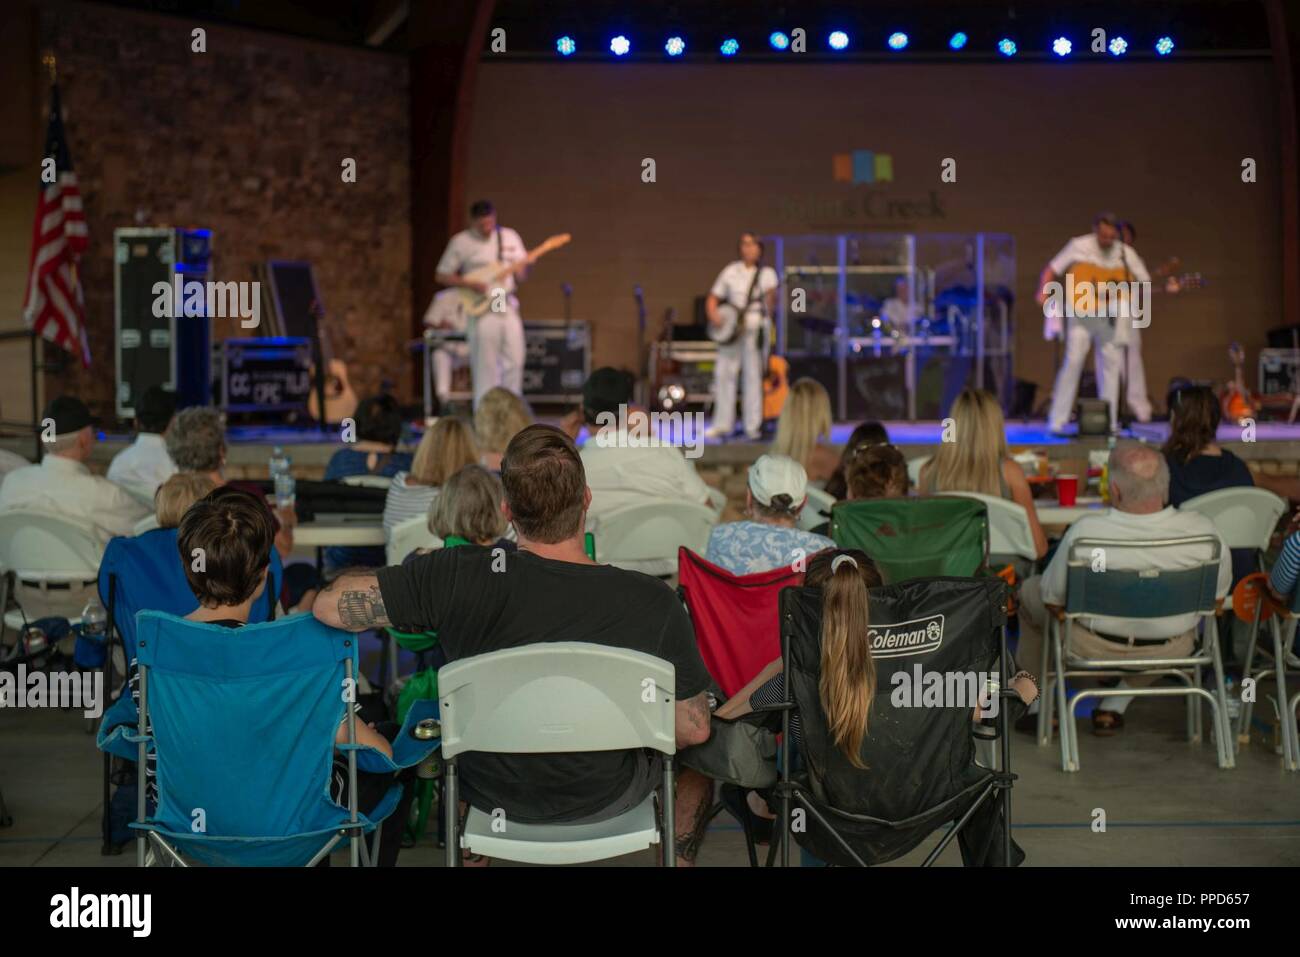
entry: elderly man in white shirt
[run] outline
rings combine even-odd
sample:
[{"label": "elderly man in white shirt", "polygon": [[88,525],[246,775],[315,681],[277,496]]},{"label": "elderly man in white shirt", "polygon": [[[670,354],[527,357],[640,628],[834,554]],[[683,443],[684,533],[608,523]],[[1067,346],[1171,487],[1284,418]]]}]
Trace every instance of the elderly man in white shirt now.
[{"label": "elderly man in white shirt", "polygon": [[54,435],[40,464],[18,469],[8,474],[0,487],[0,511],[31,510],[52,514],[84,525],[105,545],[112,537],[132,535],[135,524],[151,512],[150,508],[137,500],[120,486],[103,477],[92,474],[86,465],[96,441],[88,409],[79,399],[66,396],[52,400],[43,414],[43,421],[53,421]]},{"label": "elderly man in white shirt", "polygon": [[[588,529],[596,533],[598,550],[601,517],[620,507],[653,499],[684,500],[717,507],[709,488],[680,448],[643,441],[630,441],[627,430],[621,427],[628,418],[633,385],[631,375],[607,366],[592,373],[583,389],[583,417],[592,434],[580,452],[592,498],[588,511]],[[657,577],[676,573],[677,563],[674,557],[639,563],[634,569]],[[611,417],[620,427],[596,429],[603,413]]]},{"label": "elderly man in white shirt", "polygon": [[[1041,659],[1047,617],[1065,606],[1068,562],[1074,542],[1083,539],[1120,540],[1137,544],[1148,541],[1207,536],[1218,538],[1220,545],[1216,598],[1223,599],[1232,583],[1231,555],[1226,543],[1208,517],[1168,506],[1169,471],[1165,458],[1157,449],[1132,442],[1119,443],[1110,454],[1108,469],[1111,509],[1081,518],[1070,527],[1042,576],[1028,579],[1020,591],[1020,643],[1016,655],[1018,662],[1032,666]],[[1107,659],[1185,657],[1194,649],[1196,616],[1188,614],[1146,619],[1126,619],[1103,616],[1075,621],[1071,631],[1071,647],[1083,657]],[[1173,570],[1203,564],[1212,554],[1209,545],[1189,545],[1150,551],[1134,548],[1115,549],[1107,558],[1107,568],[1118,570],[1156,569]],[[1093,712],[1094,733],[1108,737],[1123,728],[1123,714],[1132,699],[1131,695],[1104,698],[1106,706]],[[1140,687],[1156,680],[1154,676],[1134,676],[1121,680],[1121,686]],[[1033,723],[1025,718],[1016,724],[1019,730],[1030,730]]]},{"label": "elderly man in white shirt", "polygon": [[137,436],[133,443],[114,457],[107,471],[107,478],[120,485],[137,498],[152,507],[157,488],[178,470],[167,450],[164,436],[174,416],[176,403],[174,394],[156,385],[146,390],[137,401],[135,413]]}]

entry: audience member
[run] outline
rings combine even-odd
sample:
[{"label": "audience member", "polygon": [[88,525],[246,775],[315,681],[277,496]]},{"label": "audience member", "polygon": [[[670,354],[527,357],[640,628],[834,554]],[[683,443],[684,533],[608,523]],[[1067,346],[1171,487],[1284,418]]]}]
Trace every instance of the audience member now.
[{"label": "audience member", "polygon": [[223,470],[226,458],[226,447],[224,427],[221,414],[217,409],[210,407],[189,407],[177,413],[165,435],[166,450],[178,471],[205,473],[211,476],[217,485],[224,484]]},{"label": "audience member", "polygon": [[151,503],[159,486],[178,470],[167,451],[164,436],[175,414],[176,400],[174,394],[156,385],[145,390],[137,401],[135,420],[137,435],[132,444],[115,455],[107,471],[107,478],[121,485],[142,501]]},{"label": "audience member", "polygon": [[219,486],[209,473],[191,472],[181,472],[172,476],[162,483],[155,496],[155,515],[159,528],[166,529],[178,527],[183,516],[190,506],[207,495]]},{"label": "audience member", "polygon": [[149,508],[117,484],[90,472],[86,465],[97,440],[88,408],[76,397],[62,396],[50,401],[42,415],[42,421],[53,424],[53,439],[45,444],[45,453],[39,465],[28,465],[10,472],[0,484],[0,511],[32,510],[71,520],[91,531],[103,545],[116,535],[131,535],[135,525],[149,514]]},{"label": "audience member", "polygon": [[[599,524],[603,517],[624,506],[652,500],[688,501],[712,506],[709,489],[681,449],[668,444],[650,444],[644,410],[631,408],[633,380],[626,372],[606,367],[592,373],[583,388],[583,417],[591,435],[580,452],[592,498],[588,518],[592,529],[599,537]],[[676,570],[676,557],[670,559],[625,563],[625,567],[656,576],[673,575]],[[600,428],[612,420],[616,426]],[[637,432],[643,422],[646,433]]]},{"label": "audience member", "polygon": [[480,463],[491,472],[500,472],[503,455],[509,443],[515,435],[533,423],[533,414],[526,401],[507,389],[497,386],[488,390],[480,399],[474,413],[474,431],[481,454]]},{"label": "audience member", "polygon": [[[1111,509],[1082,517],[1071,525],[1042,575],[1028,578],[1020,588],[1020,643],[1017,654],[1022,663],[1040,663],[1048,614],[1059,615],[1066,602],[1067,570],[1073,543],[1081,538],[1137,542],[1206,536],[1219,538],[1221,549],[1216,597],[1223,599],[1232,581],[1231,554],[1210,519],[1197,513],[1181,511],[1167,505],[1170,477],[1165,457],[1156,449],[1132,442],[1122,442],[1111,451],[1108,468]],[[1151,659],[1185,657],[1194,649],[1196,615],[1182,615],[1129,620],[1105,616],[1076,620],[1071,629],[1071,646],[1084,657],[1110,659]],[[1105,557],[1107,570],[1172,570],[1202,563],[1210,556],[1206,546],[1191,545],[1140,553],[1134,548],[1115,549]],[[1094,733],[1104,737],[1120,732],[1131,697],[1117,696],[1104,698],[1092,715]],[[1120,687],[1143,687],[1157,680],[1154,676],[1134,675],[1120,680]],[[1017,724],[1019,730],[1033,731],[1033,723],[1026,718]]]},{"label": "audience member", "polygon": [[826,443],[830,441],[833,419],[830,398],[825,388],[816,380],[805,377],[794,382],[778,419],[776,435],[771,452],[791,457],[803,466],[810,482],[815,485],[823,484],[832,477],[841,459]]},{"label": "audience member", "polygon": [[[189,620],[236,629],[248,623],[252,606],[267,585],[275,529],[269,511],[254,497],[240,489],[219,488],[194,504],[185,514],[178,529],[177,544],[188,583],[200,606],[187,616]],[[409,780],[397,809],[382,823],[378,863],[387,867],[395,864],[412,796]],[[379,804],[393,783],[392,774],[374,774],[358,771],[358,807],[365,814]],[[396,724],[386,727],[387,737],[372,725],[359,720],[355,724],[356,742],[392,756],[391,738],[400,730]],[[331,799],[340,804],[347,804],[347,761],[336,751],[331,779]],[[348,744],[347,715],[343,715],[335,736],[335,745]],[[196,570],[190,558],[200,548],[206,557],[202,570]]]},{"label": "audience member", "polygon": [[824,536],[797,529],[796,524],[807,499],[807,477],[803,467],[795,460],[785,455],[767,454],[760,457],[749,469],[745,520],[718,525],[711,532],[705,555],[706,560],[737,575],[757,573],[792,564],[815,553],[834,546],[834,542]]},{"label": "audience member", "polygon": [[29,460],[18,454],[5,449],[0,449],[0,484],[8,474],[21,468],[24,468],[32,464]]},{"label": "audience member", "polygon": [[[520,548],[502,564],[495,549],[472,546],[438,550],[399,567],[344,574],[318,596],[313,613],[328,625],[354,631],[391,625],[409,631],[437,631],[449,661],[508,648],[554,641],[578,641],[638,650],[667,660],[676,668],[676,734],[678,748],[704,742],[710,735],[710,715],[706,692],[713,683],[700,658],[689,619],[673,593],[652,577],[592,562],[584,550],[585,513],[591,502],[580,455],[572,440],[553,426],[533,425],[516,434],[507,447],[501,467],[506,517],[515,527]],[[644,750],[571,754],[465,754],[459,761],[464,796],[475,808],[519,822],[599,822],[633,809],[657,787],[661,774],[657,758]],[[712,788],[682,788],[676,788],[677,835],[689,835],[708,808]]]},{"label": "audience member", "polygon": [[[819,701],[834,747],[838,748],[852,767],[869,772],[882,784],[871,790],[871,806],[853,810],[890,820],[903,820],[920,812],[913,789],[894,787],[894,769],[917,759],[914,742],[898,740],[897,723],[889,721],[890,695],[877,695],[876,669],[870,639],[870,604],[868,590],[883,584],[877,568],[865,554],[855,549],[820,552],[809,563],[804,584],[822,589],[822,618]],[[787,700],[782,660],[778,657],[716,711],[719,718],[733,720],[758,708],[776,706]],[[998,813],[993,805],[971,822],[973,828],[959,835],[964,861],[969,865],[989,862],[983,849],[1000,843],[989,839],[998,822]],[[1037,683],[1027,671],[1017,670],[1009,683],[1024,705],[1037,698]],[[753,792],[747,795],[748,811],[760,820],[775,818],[765,797]],[[797,752],[803,745],[802,726],[797,708],[790,716],[790,729]],[[955,769],[954,793],[961,788],[961,775],[987,773],[974,767],[973,748],[971,765]],[[1017,864],[1024,854],[1013,847]],[[846,807],[844,800],[832,800],[839,807]],[[876,735],[871,734],[872,727],[882,727]]]},{"label": "audience member", "polygon": [[354,476],[375,475],[390,478],[400,471],[409,471],[412,465],[410,453],[396,451],[402,432],[402,416],[397,402],[391,395],[377,395],[366,399],[359,404],[355,417],[356,432],[355,441],[346,444],[332,455],[325,470],[324,481],[335,481]]},{"label": "audience member", "polygon": [[478,462],[479,454],[471,428],[461,418],[443,417],[427,429],[415,453],[410,472],[400,471],[394,476],[386,497],[383,515],[383,524],[386,535],[390,534],[394,526],[413,519],[428,516],[441,486],[454,474],[464,467]]},{"label": "audience member", "polygon": [[907,463],[901,452],[891,444],[861,445],[847,466],[846,498],[850,500],[885,498],[901,498],[907,495],[909,487]]},{"label": "audience member", "polygon": [[920,492],[925,495],[951,491],[976,492],[1013,501],[1025,508],[1038,558],[1047,554],[1047,540],[1038,518],[1031,491],[1022,468],[1008,454],[1003,415],[995,397],[986,391],[966,387],[955,400],[950,411],[953,427],[952,435],[940,443],[933,457],[922,467],[919,478]]},{"label": "audience member", "polygon": [[478,464],[468,464],[448,479],[429,513],[430,530],[445,541],[459,539],[473,545],[501,547],[513,552],[517,544],[503,538],[508,527],[502,508],[504,492],[500,479]]},{"label": "audience member", "polygon": [[826,482],[823,490],[836,499],[845,499],[847,495],[847,471],[848,463],[860,447],[889,443],[889,437],[884,425],[876,421],[868,421],[860,424],[854,429],[842,451],[840,461],[834,472]]}]

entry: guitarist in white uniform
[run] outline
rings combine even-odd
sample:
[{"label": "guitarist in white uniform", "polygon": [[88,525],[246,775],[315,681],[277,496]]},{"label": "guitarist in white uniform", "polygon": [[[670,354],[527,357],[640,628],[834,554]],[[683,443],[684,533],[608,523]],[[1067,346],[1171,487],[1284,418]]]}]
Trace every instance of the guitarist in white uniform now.
[{"label": "guitarist in white uniform", "polygon": [[[524,278],[526,270],[507,276],[497,284],[500,290],[490,308],[477,317],[469,316],[468,337],[475,407],[483,394],[495,386],[501,386],[516,394],[522,394],[525,353],[525,340],[518,300],[514,293],[516,281]],[[441,285],[462,287],[483,296],[494,296],[489,284],[468,279],[468,274],[499,263],[508,265],[527,259],[527,253],[519,234],[511,228],[498,226],[495,208],[489,201],[479,200],[470,207],[470,228],[456,234],[450,240],[437,266],[436,279]]]},{"label": "guitarist in white uniform", "polygon": [[761,438],[764,369],[761,338],[765,335],[764,324],[774,309],[778,281],[775,269],[761,264],[763,245],[754,233],[741,233],[739,244],[740,259],[729,264],[720,272],[706,300],[706,313],[709,324],[709,334],[718,344],[714,383],[714,422],[704,435],[709,438],[725,438],[731,436],[735,423],[737,380],[742,379],[743,428],[750,441]]}]

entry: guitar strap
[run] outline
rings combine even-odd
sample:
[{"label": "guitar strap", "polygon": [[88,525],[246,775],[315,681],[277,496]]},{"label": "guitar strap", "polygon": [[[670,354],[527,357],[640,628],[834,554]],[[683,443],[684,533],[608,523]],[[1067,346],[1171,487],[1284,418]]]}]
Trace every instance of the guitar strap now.
[{"label": "guitar strap", "polygon": [[[761,260],[756,265],[755,272],[748,289],[745,302],[740,311],[739,321],[741,325],[741,334],[744,335],[744,326],[745,316],[749,307],[754,301],[754,293],[758,285],[763,268]],[[760,295],[759,301],[764,321],[760,327],[759,334],[759,347],[760,353],[765,350],[766,327],[766,308],[765,299]]]}]

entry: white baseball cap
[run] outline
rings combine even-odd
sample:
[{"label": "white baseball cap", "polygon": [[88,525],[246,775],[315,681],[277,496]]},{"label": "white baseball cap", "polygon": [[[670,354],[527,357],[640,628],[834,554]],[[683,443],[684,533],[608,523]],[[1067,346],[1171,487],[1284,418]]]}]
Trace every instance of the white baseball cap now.
[{"label": "white baseball cap", "polygon": [[807,498],[807,475],[802,465],[789,456],[778,454],[764,454],[758,458],[750,468],[748,474],[748,487],[755,500],[764,506],[771,506],[773,498],[779,495],[789,496],[793,507],[801,506]]}]

